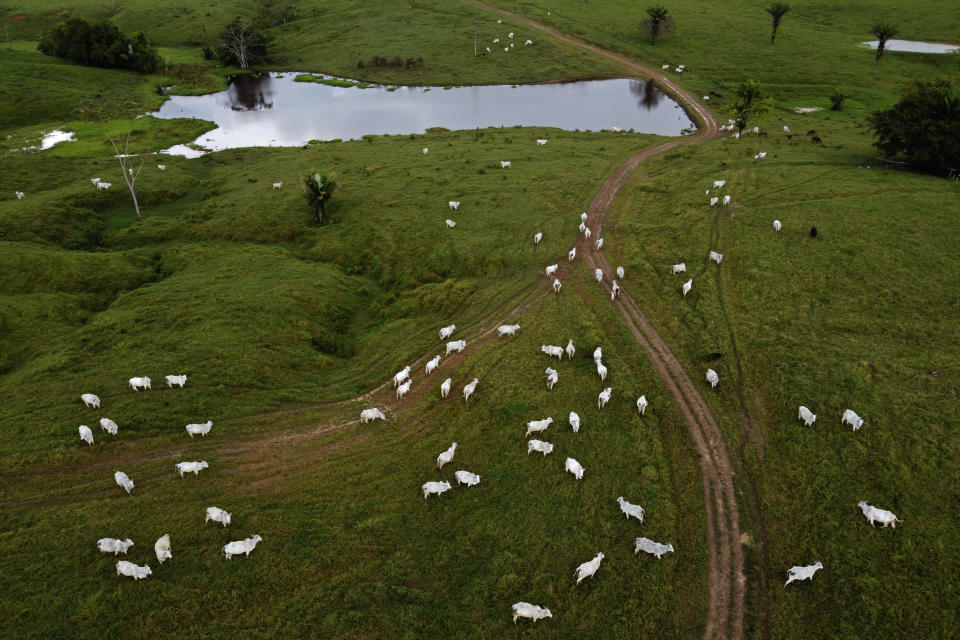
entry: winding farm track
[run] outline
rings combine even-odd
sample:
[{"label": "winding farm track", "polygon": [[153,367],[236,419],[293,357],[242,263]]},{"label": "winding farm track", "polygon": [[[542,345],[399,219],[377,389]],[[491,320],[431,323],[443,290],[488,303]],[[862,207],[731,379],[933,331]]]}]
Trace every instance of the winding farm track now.
[{"label": "winding farm track", "polygon": [[[746,590],[743,553],[741,548],[739,513],[733,483],[734,472],[720,428],[699,391],[636,302],[625,289],[612,303],[628,329],[646,353],[667,387],[688,426],[691,440],[698,454],[703,485],[709,561],[708,583],[709,605],[704,634],[705,640],[742,638]],[[606,179],[587,209],[589,225],[599,233],[617,192],[644,160],[680,146],[714,138],[720,131],[711,113],[668,78],[625,57],[553,29],[524,16],[509,12],[480,0],[465,1],[501,15],[555,39],[619,63],[644,79],[653,79],[676,98],[701,127],[695,135],[669,141],[631,156]],[[468,339],[471,350],[492,340],[496,326],[517,315],[550,292],[548,279],[541,279],[523,289],[457,334]],[[336,420],[319,424],[315,423],[277,433],[249,438],[217,452],[223,456],[237,456],[286,446],[326,435],[358,424],[358,419]],[[394,410],[413,405],[431,386],[421,383],[402,401],[396,401],[389,381],[358,397],[344,401],[285,410],[276,413],[292,413],[338,407],[364,402]],[[161,452],[96,461],[82,468],[111,467],[118,463],[154,463],[137,480],[170,475],[169,462],[183,452],[178,448]],[[115,490],[110,482],[100,481],[86,485],[74,485],[43,495],[20,498],[0,503],[0,508],[16,508],[30,503],[60,501],[83,495],[83,491],[93,485],[104,485],[103,491]],[[608,274],[612,271],[603,254],[581,235],[576,244],[590,271],[598,267]],[[438,373],[456,365],[464,356],[456,354],[442,361]],[[433,355],[434,351],[417,358],[412,367],[420,367]]]}]

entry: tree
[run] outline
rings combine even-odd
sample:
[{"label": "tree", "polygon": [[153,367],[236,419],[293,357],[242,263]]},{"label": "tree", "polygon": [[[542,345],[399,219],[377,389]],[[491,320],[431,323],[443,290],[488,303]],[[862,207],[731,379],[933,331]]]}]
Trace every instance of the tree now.
[{"label": "tree", "polygon": [[302,185],[307,203],[314,211],[317,222],[322,224],[326,216],[326,206],[337,190],[340,185],[336,181],[336,175],[323,173],[316,171],[311,174],[302,177]]},{"label": "tree", "polygon": [[777,30],[783,17],[791,8],[789,4],[780,2],[774,2],[768,7],[764,9],[772,18],[771,44],[774,44]]},{"label": "tree", "polygon": [[225,27],[218,37],[216,47],[219,60],[224,64],[238,66],[242,69],[247,69],[251,66],[267,62],[267,46],[269,39],[265,32],[258,26],[238,16]]},{"label": "tree", "polygon": [[133,120],[131,120],[124,142],[123,151],[120,150],[117,140],[108,133],[106,135],[114,149],[115,155],[119,162],[122,174],[130,192],[138,219],[142,218],[135,190],[135,183],[144,164],[144,156],[140,155],[140,162],[134,173],[132,166],[135,162],[135,159],[129,155],[129,146],[130,138],[133,128]]},{"label": "tree", "polygon": [[647,16],[641,24],[644,31],[651,39],[651,44],[655,45],[656,39],[662,35],[666,35],[672,31],[674,27],[674,21],[668,10],[660,4],[646,9]]},{"label": "tree", "polygon": [[869,119],[869,127],[876,133],[877,139],[874,145],[885,157],[892,157],[902,153],[911,164],[922,169],[938,173],[960,170],[960,90],[952,79],[942,78],[937,80],[919,79],[909,84],[899,102],[892,108],[875,112]]},{"label": "tree", "polygon": [[829,98],[832,104],[831,110],[841,110],[844,102],[847,96],[839,90],[835,89],[831,94]]},{"label": "tree", "polygon": [[878,63],[885,50],[885,46],[887,41],[897,35],[898,31],[897,27],[887,22],[883,22],[874,26],[871,33],[878,39],[875,63]]},{"label": "tree", "polygon": [[769,110],[768,98],[760,84],[751,80],[746,80],[735,89],[736,100],[732,107],[731,112],[740,133],[745,129],[750,121],[759,120],[761,116]]},{"label": "tree", "polygon": [[117,68],[148,73],[156,72],[161,66],[162,62],[158,52],[149,45],[143,33],[136,34],[131,38],[122,34],[116,26],[108,22],[97,23],[92,25],[80,18],[70,18],[61,22],[53,29],[43,34],[37,48],[44,54],[63,58],[85,65],[107,68]]}]

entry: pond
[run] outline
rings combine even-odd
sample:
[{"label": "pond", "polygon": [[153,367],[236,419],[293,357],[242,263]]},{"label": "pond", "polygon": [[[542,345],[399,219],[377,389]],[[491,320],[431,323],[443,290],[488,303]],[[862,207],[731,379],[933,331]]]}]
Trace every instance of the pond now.
[{"label": "pond", "polygon": [[[952,44],[933,43],[914,41],[891,39],[886,42],[885,46],[885,50],[892,51],[915,52],[922,53],[945,54],[957,50],[960,45]],[[875,50],[879,44],[877,40],[862,43]]]},{"label": "pond", "polygon": [[[160,118],[197,118],[215,122],[217,128],[202,135],[194,143],[210,150],[257,146],[300,146],[311,140],[358,139],[367,134],[423,134],[427,128],[467,129],[521,125],[592,131],[615,128],[675,136],[696,128],[682,108],[652,83],[625,79],[513,86],[505,85],[456,87],[331,86],[313,81],[297,82],[294,73],[254,75],[234,77],[226,91],[202,96],[172,96],[153,116]],[[351,82],[305,73],[303,77],[347,84]],[[164,152],[183,156],[190,148],[180,145]]]}]

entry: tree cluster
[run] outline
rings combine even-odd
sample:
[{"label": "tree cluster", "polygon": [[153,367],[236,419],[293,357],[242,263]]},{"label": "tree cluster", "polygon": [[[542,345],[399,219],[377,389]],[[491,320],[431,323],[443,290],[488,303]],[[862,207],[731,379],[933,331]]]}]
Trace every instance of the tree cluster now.
[{"label": "tree cluster", "polygon": [[162,66],[162,61],[156,49],[150,47],[143,33],[138,33],[130,37],[125,36],[115,25],[105,21],[92,25],[81,18],[74,17],[61,22],[53,29],[42,36],[37,48],[44,54],[62,58],[85,65],[106,68],[115,68],[147,73],[155,72]]}]

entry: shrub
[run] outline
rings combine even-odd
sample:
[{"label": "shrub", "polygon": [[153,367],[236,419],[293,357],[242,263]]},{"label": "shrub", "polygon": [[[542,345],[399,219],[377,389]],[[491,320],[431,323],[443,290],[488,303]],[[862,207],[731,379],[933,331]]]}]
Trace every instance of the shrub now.
[{"label": "shrub", "polygon": [[840,90],[835,90],[830,96],[830,100],[832,104],[831,109],[834,110],[841,110],[846,96]]},{"label": "shrub", "polygon": [[106,68],[117,68],[146,73],[156,72],[161,66],[162,61],[156,49],[150,47],[143,33],[136,34],[131,38],[124,36],[117,27],[106,21],[92,25],[81,18],[70,18],[61,22],[53,29],[43,35],[37,47],[44,54],[62,58],[85,65]]}]

